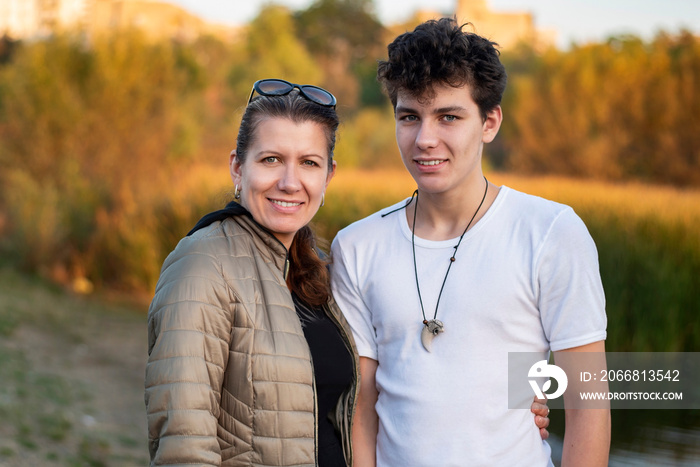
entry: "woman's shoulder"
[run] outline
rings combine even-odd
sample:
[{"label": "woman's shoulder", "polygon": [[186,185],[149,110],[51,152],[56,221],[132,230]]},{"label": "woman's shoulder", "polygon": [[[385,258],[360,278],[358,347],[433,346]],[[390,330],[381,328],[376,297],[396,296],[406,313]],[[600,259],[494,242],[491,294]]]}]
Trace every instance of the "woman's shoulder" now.
[{"label": "woman's shoulder", "polygon": [[191,270],[195,269],[204,270],[220,269],[219,265],[228,258],[250,256],[254,239],[231,218],[214,222],[181,239],[175,248],[168,256],[163,265],[163,273],[173,268]]},{"label": "woman's shoulder", "polygon": [[236,239],[236,243],[248,243],[250,235],[245,235],[245,232],[232,217],[222,220],[218,220],[204,227],[181,239],[175,248],[172,254],[179,256],[193,254],[200,254],[209,255],[215,257],[227,251],[230,247],[232,239]]}]

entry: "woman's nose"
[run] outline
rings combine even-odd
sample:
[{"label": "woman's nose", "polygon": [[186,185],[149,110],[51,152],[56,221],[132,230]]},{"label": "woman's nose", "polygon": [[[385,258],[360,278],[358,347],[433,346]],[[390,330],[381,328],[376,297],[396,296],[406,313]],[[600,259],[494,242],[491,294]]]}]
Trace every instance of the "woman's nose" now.
[{"label": "woman's nose", "polygon": [[284,171],[281,175],[278,185],[279,189],[289,193],[298,191],[301,187],[301,182],[299,177],[298,168],[293,165],[288,165],[284,167]]}]

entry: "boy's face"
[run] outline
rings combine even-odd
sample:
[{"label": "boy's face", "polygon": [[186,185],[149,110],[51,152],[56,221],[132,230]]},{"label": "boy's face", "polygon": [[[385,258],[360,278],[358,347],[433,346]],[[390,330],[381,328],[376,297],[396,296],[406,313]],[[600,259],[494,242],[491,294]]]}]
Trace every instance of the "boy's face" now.
[{"label": "boy's face", "polygon": [[404,91],[399,91],[395,110],[397,143],[404,163],[422,192],[437,194],[457,194],[468,191],[468,186],[478,181],[482,185],[481,157],[484,143],[491,142],[497,134],[502,118],[500,106],[488,113],[486,121],[482,120],[479,108],[473,99],[468,84],[457,88],[438,84],[434,89],[434,97],[429,100],[420,99]]}]

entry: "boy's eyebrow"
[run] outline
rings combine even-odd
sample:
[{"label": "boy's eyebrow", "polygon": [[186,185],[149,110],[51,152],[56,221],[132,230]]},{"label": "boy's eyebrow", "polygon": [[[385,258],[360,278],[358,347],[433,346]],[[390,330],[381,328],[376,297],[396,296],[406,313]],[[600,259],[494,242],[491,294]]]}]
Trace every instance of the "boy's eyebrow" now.
[{"label": "boy's eyebrow", "polygon": [[417,110],[403,106],[397,106],[395,110],[395,113],[417,113]]},{"label": "boy's eyebrow", "polygon": [[438,114],[449,113],[456,112],[465,111],[465,108],[460,106],[451,106],[440,108],[434,110],[433,113]]},{"label": "boy's eyebrow", "polygon": [[[449,106],[430,110],[432,114],[441,114],[457,112],[463,112],[467,110],[464,107],[455,105],[456,106]],[[414,114],[418,113],[418,110],[403,106],[397,106],[395,111],[398,115],[398,113],[405,113]]]}]

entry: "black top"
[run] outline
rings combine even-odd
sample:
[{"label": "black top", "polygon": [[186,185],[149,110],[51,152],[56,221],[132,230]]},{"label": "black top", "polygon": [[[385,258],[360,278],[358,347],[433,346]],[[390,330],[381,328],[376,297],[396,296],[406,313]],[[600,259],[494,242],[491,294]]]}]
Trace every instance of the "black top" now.
[{"label": "black top", "polygon": [[314,308],[302,303],[296,295],[292,294],[297,314],[301,322],[304,333],[311,352],[314,370],[317,394],[318,414],[318,457],[319,467],[346,467],[339,433],[334,428],[328,416],[334,412],[340,396],[351,384],[353,376],[353,366],[351,354],[347,348],[338,328],[320,307]]}]

